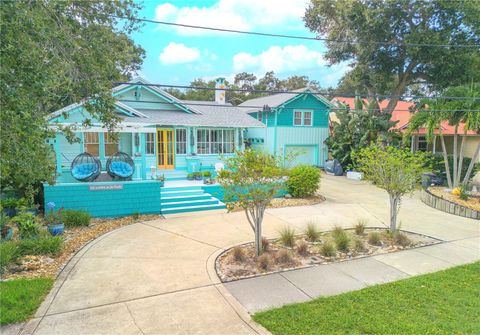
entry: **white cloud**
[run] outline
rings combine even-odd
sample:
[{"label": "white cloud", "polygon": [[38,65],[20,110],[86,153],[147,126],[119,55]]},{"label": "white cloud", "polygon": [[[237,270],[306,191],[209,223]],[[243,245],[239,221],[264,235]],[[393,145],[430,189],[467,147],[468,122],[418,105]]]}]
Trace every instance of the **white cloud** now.
[{"label": "white cloud", "polygon": [[[294,29],[298,29],[303,27],[302,17],[303,17],[308,0],[220,0],[213,5],[209,7],[186,6],[182,7],[178,7],[170,3],[161,4],[156,7],[155,16],[155,20],[194,25],[240,30],[251,30],[258,27],[266,27],[273,26]],[[178,27],[177,32],[184,35],[197,35],[214,34],[219,32],[196,29]]]},{"label": "white cloud", "polygon": [[180,43],[170,42],[163,50],[159,57],[160,62],[165,65],[177,64],[190,63],[196,61],[200,59],[201,53],[199,49],[194,47],[188,47]]},{"label": "white cloud", "polygon": [[264,73],[268,71],[273,71],[276,73],[282,73],[324,66],[326,62],[320,52],[310,49],[303,45],[289,45],[284,47],[276,46],[272,46],[268,49],[257,55],[253,55],[246,52],[242,52],[233,56],[233,64],[234,70],[238,72],[242,71],[257,72]]}]

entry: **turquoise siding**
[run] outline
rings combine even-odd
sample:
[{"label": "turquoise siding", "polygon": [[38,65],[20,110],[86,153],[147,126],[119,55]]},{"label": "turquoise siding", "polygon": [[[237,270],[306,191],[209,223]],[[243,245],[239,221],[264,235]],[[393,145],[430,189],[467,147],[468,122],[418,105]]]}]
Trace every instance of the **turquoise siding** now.
[{"label": "turquoise siding", "polygon": [[[296,108],[302,108],[302,112],[306,108],[310,108],[314,107],[313,114],[313,127],[328,127],[328,112],[329,108],[327,106],[311,95],[304,95],[291,102],[285,105],[286,109],[282,109],[278,112],[277,121],[277,126],[293,126],[294,110]],[[322,109],[327,109],[324,111],[320,110]],[[307,127],[312,127],[310,126],[304,126]]]},{"label": "turquoise siding", "polygon": [[[150,214],[155,214],[160,213],[160,182],[154,181],[130,181],[128,182],[107,182],[85,183],[71,183],[52,185],[44,185],[44,194],[45,204],[49,202],[55,202],[57,208],[86,210],[94,217],[112,217],[127,216],[135,213]],[[89,186],[108,186],[111,185],[122,185],[124,189],[116,190],[90,190]]]}]

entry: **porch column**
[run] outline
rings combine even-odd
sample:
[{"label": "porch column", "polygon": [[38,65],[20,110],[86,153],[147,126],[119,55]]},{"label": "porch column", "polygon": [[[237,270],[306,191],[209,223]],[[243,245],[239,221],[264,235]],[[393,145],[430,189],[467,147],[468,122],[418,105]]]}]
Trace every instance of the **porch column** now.
[{"label": "porch column", "polygon": [[146,138],[145,133],[140,133],[140,145],[141,151],[140,149],[141,155],[141,176],[143,180],[147,179],[147,175],[146,156]]},{"label": "porch column", "polygon": [[436,152],[436,136],[434,136],[433,139],[433,144],[432,153],[435,154]]},{"label": "porch column", "polygon": [[[104,134],[103,132],[99,132],[98,134],[99,138],[99,159],[102,161],[106,160],[105,159],[105,147]],[[104,164],[103,162],[102,165]]]},{"label": "porch column", "polygon": [[191,127],[193,128],[187,128],[188,130],[188,134],[189,150],[189,154],[195,153],[197,152],[196,147],[196,140],[197,142],[196,136],[197,128],[195,127]]},{"label": "porch column", "polygon": [[78,133],[78,136],[80,140],[80,153],[83,153],[85,150],[85,145],[84,134],[85,133],[82,132]]},{"label": "porch column", "polygon": [[60,134],[56,133],[55,136],[54,143],[54,147],[56,159],[56,171],[60,176],[62,172],[62,162],[60,148]]},{"label": "porch column", "polygon": [[411,137],[411,152],[413,153],[415,150],[414,151],[415,147],[415,137],[413,134]]}]

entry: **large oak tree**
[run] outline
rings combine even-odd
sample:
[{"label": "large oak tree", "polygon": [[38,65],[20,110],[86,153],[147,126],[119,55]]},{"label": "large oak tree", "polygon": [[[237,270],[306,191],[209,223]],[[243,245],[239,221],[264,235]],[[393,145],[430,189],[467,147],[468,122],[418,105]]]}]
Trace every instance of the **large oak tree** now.
[{"label": "large oak tree", "polygon": [[52,181],[54,176],[54,161],[51,149],[46,140],[53,135],[47,124],[47,114],[75,102],[85,101],[87,109],[108,127],[113,127],[118,121],[114,112],[114,100],[110,92],[114,82],[125,80],[140,67],[144,53],[143,49],[135,45],[128,34],[139,27],[134,19],[139,7],[133,0],[115,1],[63,1],[32,0],[28,1],[1,1],[0,46],[1,67],[0,72],[1,108],[0,161],[1,171],[0,182],[3,189],[9,185],[20,191],[38,182]]},{"label": "large oak tree", "polygon": [[[332,64],[348,61],[352,63],[354,69],[342,79],[343,86],[350,89],[359,88],[370,93],[377,93],[393,95],[385,111],[390,112],[394,109],[401,95],[408,89],[420,85],[426,91],[436,91],[446,87],[480,80],[480,7],[477,0],[450,1],[442,0],[423,1],[425,0],[311,0],[304,18],[307,27],[319,36],[328,39],[326,57]],[[419,44],[466,45],[475,46],[468,48],[419,46]]]}]

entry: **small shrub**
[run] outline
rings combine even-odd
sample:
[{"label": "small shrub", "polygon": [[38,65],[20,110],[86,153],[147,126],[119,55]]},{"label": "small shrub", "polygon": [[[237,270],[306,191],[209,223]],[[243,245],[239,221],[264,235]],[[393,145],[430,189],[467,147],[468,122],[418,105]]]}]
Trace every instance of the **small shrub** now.
[{"label": "small shrub", "polygon": [[6,241],[0,243],[0,274],[3,273],[3,272],[5,268],[9,263],[14,262],[19,255],[18,252],[17,243],[14,241]]},{"label": "small shrub", "polygon": [[353,241],[353,250],[358,253],[366,251],[366,248],[365,244],[363,240],[359,238],[355,238]]},{"label": "small shrub", "polygon": [[18,251],[20,255],[56,255],[61,251],[62,247],[63,241],[62,237],[58,236],[51,236],[45,235],[36,239],[27,239],[18,241]]},{"label": "small shrub", "polygon": [[133,221],[135,221],[135,222],[139,220],[140,216],[140,213],[136,212],[134,213],[133,213],[131,217],[132,217]]},{"label": "small shrub", "polygon": [[341,227],[337,225],[335,225],[332,230],[331,233],[332,237],[335,238],[337,236],[345,234],[345,230]]},{"label": "small shrub", "polygon": [[320,231],[317,228],[315,224],[315,223],[312,222],[308,224],[305,230],[305,234],[307,238],[310,242],[315,242],[319,239],[320,235]]},{"label": "small shrub", "polygon": [[372,245],[378,246],[382,244],[382,238],[380,233],[378,232],[371,232],[368,236],[368,243]]},{"label": "small shrub", "polygon": [[319,188],[320,184],[320,170],[316,167],[305,165],[298,165],[291,170],[289,177],[286,183],[288,192],[294,197],[306,197],[314,195]]},{"label": "small shrub", "polygon": [[280,249],[282,250],[279,250],[276,256],[276,262],[279,264],[289,264],[293,262],[293,259],[290,251],[285,249]]},{"label": "small shrub", "polygon": [[69,227],[82,226],[87,226],[90,224],[91,216],[88,212],[81,210],[64,209],[61,213],[61,217],[63,222],[65,226]]},{"label": "small shrub", "polygon": [[18,228],[19,235],[21,239],[29,239],[38,237],[40,231],[40,227],[32,213],[22,213],[14,218],[13,217],[12,222],[16,224]]},{"label": "small shrub", "polygon": [[406,234],[405,234],[401,232],[396,232],[393,236],[394,243],[403,247],[407,247],[407,246],[411,245],[411,241]]},{"label": "small shrub", "polygon": [[320,252],[323,256],[328,257],[334,257],[336,254],[336,248],[334,244],[330,241],[326,241],[325,244],[324,242],[320,248]]},{"label": "small shrub", "polygon": [[361,219],[359,219],[356,224],[354,228],[357,235],[363,235],[366,227],[367,225],[367,220]]},{"label": "small shrub", "polygon": [[267,238],[263,237],[262,238],[261,242],[262,246],[262,251],[264,252],[269,250],[270,246],[270,242]]},{"label": "small shrub", "polygon": [[469,199],[469,195],[467,187],[467,185],[463,184],[459,187],[459,195],[458,195],[461,200],[467,201]]},{"label": "small shrub", "polygon": [[281,238],[279,238],[283,245],[289,247],[293,247],[295,242],[295,229],[289,226],[285,226],[279,231],[280,237]]},{"label": "small shrub", "polygon": [[335,243],[338,250],[345,252],[347,252],[349,249],[350,242],[350,238],[348,234],[344,231],[341,232],[343,233],[338,233],[334,238]]},{"label": "small shrub", "polygon": [[237,246],[233,248],[232,253],[233,259],[237,262],[244,262],[246,258],[246,256],[243,248],[239,246]]},{"label": "small shrub", "polygon": [[257,258],[257,267],[260,269],[264,271],[268,271],[270,269],[271,265],[271,260],[268,254],[263,254],[258,257]]},{"label": "small shrub", "polygon": [[302,240],[297,243],[297,247],[296,249],[298,254],[302,255],[303,256],[307,255],[309,250],[308,249],[308,243],[306,243],[306,242]]}]

